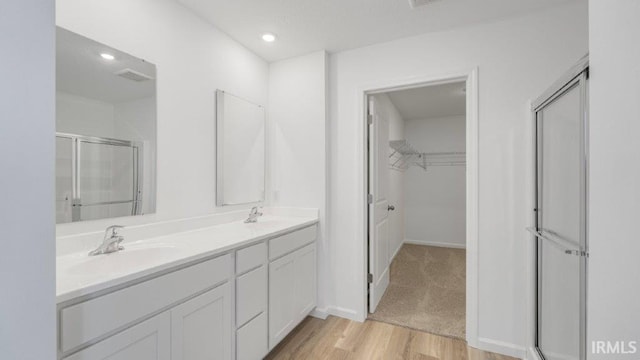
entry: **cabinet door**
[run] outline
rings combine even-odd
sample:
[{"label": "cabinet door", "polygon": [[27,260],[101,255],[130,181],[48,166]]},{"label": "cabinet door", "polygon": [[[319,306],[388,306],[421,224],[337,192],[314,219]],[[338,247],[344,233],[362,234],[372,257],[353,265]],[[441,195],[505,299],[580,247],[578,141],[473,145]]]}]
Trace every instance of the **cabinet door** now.
[{"label": "cabinet door", "polygon": [[316,248],[314,243],[296,252],[295,263],[295,277],[296,322],[302,321],[313,309],[316,305],[317,286],[316,285]]},{"label": "cabinet door", "polygon": [[67,360],[170,360],[170,331],[171,321],[169,313],[165,312],[108,338],[64,359]]},{"label": "cabinet door", "polygon": [[297,311],[296,306],[294,286],[296,277],[295,260],[295,252],[281,258],[269,264],[269,348],[272,349],[278,342],[284,338],[293,327]]},{"label": "cabinet door", "polygon": [[172,360],[211,360],[216,359],[227,360],[232,358],[232,303],[231,288],[229,283],[225,283],[172,309],[171,314],[171,348]]}]

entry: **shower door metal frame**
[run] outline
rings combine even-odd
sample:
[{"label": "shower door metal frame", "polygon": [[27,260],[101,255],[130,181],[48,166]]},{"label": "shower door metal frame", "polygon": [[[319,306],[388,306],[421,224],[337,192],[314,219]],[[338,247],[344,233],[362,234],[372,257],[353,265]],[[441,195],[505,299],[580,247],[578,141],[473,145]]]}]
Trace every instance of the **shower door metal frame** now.
[{"label": "shower door metal frame", "polygon": [[[532,105],[533,118],[534,122],[533,131],[533,174],[534,178],[533,195],[533,202],[534,206],[532,218],[533,227],[528,229],[533,234],[535,263],[535,280],[534,350],[541,359],[546,359],[539,346],[540,334],[540,312],[541,294],[539,290],[539,284],[541,276],[540,242],[544,241],[562,249],[569,256],[580,256],[580,282],[579,286],[580,292],[579,318],[580,338],[579,360],[586,360],[587,342],[586,326],[587,320],[586,310],[587,304],[587,280],[588,239],[588,94],[589,61],[587,54],[536,100]],[[541,132],[542,128],[542,115],[541,110],[577,86],[580,86],[580,96],[581,100],[580,109],[581,118],[580,125],[580,191],[581,195],[580,204],[580,246],[577,247],[572,243],[548,233],[544,233],[540,227],[541,215],[538,210],[541,200],[542,192],[540,192],[540,176],[542,172],[542,162],[539,155],[542,142]]]},{"label": "shower door metal frame", "polygon": [[[132,208],[131,215],[140,215],[142,208],[140,205],[142,195],[141,183],[142,185],[143,155],[143,146],[142,142],[108,138],[104,137],[89,136],[67,133],[57,132],[56,137],[72,139],[72,204],[71,204],[72,218],[71,222],[81,221],[80,216],[80,210],[82,206],[91,205],[110,205],[117,204],[132,203]],[[79,182],[81,153],[80,144],[82,142],[87,143],[129,147],[133,149],[134,154],[133,161],[134,165],[133,186],[133,199],[125,201],[111,201],[87,204],[83,204],[80,197],[80,180]]]}]

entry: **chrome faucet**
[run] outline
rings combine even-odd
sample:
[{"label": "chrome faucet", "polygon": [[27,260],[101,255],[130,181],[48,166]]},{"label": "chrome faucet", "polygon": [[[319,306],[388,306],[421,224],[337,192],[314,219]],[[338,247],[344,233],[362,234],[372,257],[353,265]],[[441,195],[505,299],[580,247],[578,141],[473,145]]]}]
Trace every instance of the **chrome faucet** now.
[{"label": "chrome faucet", "polygon": [[113,225],[108,227],[105,231],[104,239],[101,245],[96,249],[90,252],[89,255],[90,256],[113,253],[125,249],[121,244],[124,240],[124,236],[118,235],[118,231],[125,227],[118,225]]},{"label": "chrome faucet", "polygon": [[254,206],[251,210],[249,216],[244,222],[247,223],[256,223],[258,217],[263,215],[263,213],[258,211],[258,207],[256,206]]}]

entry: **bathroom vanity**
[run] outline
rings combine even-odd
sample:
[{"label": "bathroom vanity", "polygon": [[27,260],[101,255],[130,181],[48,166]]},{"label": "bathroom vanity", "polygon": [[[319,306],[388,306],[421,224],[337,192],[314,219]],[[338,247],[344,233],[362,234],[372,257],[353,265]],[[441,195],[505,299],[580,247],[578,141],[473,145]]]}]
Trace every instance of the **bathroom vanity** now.
[{"label": "bathroom vanity", "polygon": [[[318,209],[281,209],[263,216],[256,207],[245,223],[247,212],[228,212],[194,218],[153,223],[156,209],[156,79],[160,73],[151,62],[60,27],[57,32],[57,105],[60,110],[56,117],[57,263],[57,358],[66,360],[115,359],[124,360],[261,359],[316,307],[316,246]],[[226,206],[247,207],[266,202],[265,107],[219,89],[209,99],[216,104],[216,209]],[[130,225],[120,235],[119,228],[111,218]],[[107,225],[104,241],[96,248]],[[96,49],[91,57],[86,49]]]},{"label": "bathroom vanity", "polygon": [[261,359],[315,308],[316,302],[316,257],[317,217],[264,216],[257,223],[249,224],[238,221],[124,243],[125,249],[116,253],[89,257],[85,251],[60,255],[57,261],[58,339],[58,359],[78,360],[93,359],[240,359],[244,360]]}]

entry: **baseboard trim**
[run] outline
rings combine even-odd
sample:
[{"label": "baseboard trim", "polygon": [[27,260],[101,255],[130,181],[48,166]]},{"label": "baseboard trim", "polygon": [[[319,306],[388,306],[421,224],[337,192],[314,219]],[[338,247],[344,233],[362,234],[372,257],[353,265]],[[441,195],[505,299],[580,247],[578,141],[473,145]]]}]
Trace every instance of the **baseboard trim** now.
[{"label": "baseboard trim", "polygon": [[310,316],[321,319],[322,320],[326,320],[326,319],[329,315],[328,309],[326,308],[314,308],[310,314],[308,315]]},{"label": "baseboard trim", "polygon": [[523,347],[515,344],[486,338],[478,337],[478,349],[501,354],[521,359],[525,359],[527,355],[527,350]]},{"label": "baseboard trim", "polygon": [[347,309],[339,307],[327,307],[325,310],[328,316],[329,315],[339,317],[358,322],[362,322],[365,320],[361,319],[361,318],[357,312],[350,309]]},{"label": "baseboard trim", "polygon": [[397,255],[402,247],[402,244],[405,242],[402,242],[397,248],[392,256],[390,260],[390,263],[394,260]]},{"label": "baseboard trim", "polygon": [[533,347],[529,347],[527,353],[527,360],[543,360],[539,355],[537,350]]},{"label": "baseboard trim", "polygon": [[[549,359],[568,360],[576,359],[576,357],[565,354],[561,354],[550,352],[545,352],[545,354]],[[536,359],[541,360],[543,360],[539,357]]]},{"label": "baseboard trim", "polygon": [[457,244],[438,242],[424,240],[406,239],[402,242],[408,244],[423,245],[439,247],[453,248],[462,249],[466,249],[466,245],[464,244]]}]

